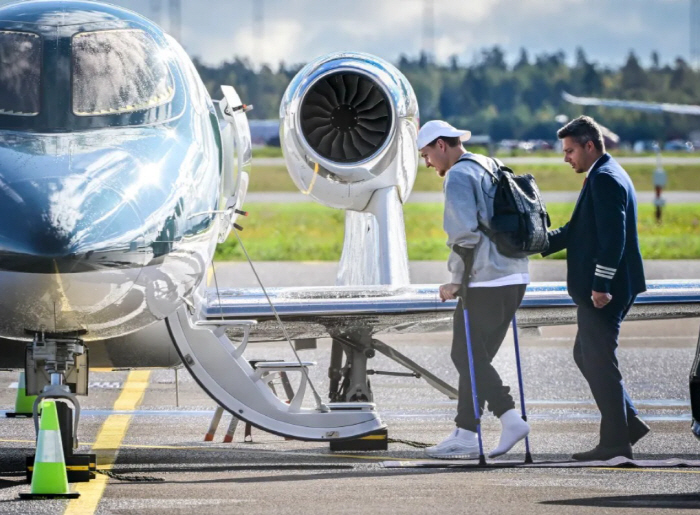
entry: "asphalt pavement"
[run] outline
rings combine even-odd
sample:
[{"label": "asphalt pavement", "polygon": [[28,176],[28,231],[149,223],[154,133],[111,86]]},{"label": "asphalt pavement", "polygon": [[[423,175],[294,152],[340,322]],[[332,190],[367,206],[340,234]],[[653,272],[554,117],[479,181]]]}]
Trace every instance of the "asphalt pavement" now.
[{"label": "asphalt pavement", "polygon": [[[90,375],[91,395],[82,399],[81,449],[87,451],[97,442],[100,469],[117,475],[74,486],[83,493],[80,501],[17,501],[17,495],[29,487],[21,482],[24,459],[33,450],[33,427],[30,419],[0,419],[0,513],[188,514],[193,513],[302,513],[306,515],[337,513],[509,513],[527,514],[596,513],[668,513],[673,509],[700,510],[700,468],[553,468],[430,469],[414,467],[424,458],[421,450],[402,443],[391,443],[387,452],[331,453],[326,444],[286,440],[253,428],[252,442],[244,443],[241,423],[231,444],[221,443],[230,416],[225,415],[214,442],[203,442],[215,405],[184,369],[179,371],[177,384],[174,370],[142,372],[92,370]],[[687,379],[698,338],[699,319],[647,321],[623,325],[619,357],[627,388],[653,432],[635,445],[636,458],[659,460],[674,458],[700,460],[700,444],[689,432],[690,417]],[[598,414],[589,392],[570,355],[575,327],[543,328],[541,334],[522,335],[521,355],[528,414],[532,427],[530,442],[535,460],[567,460],[571,453],[592,447],[597,442]],[[392,439],[436,444],[452,430],[455,404],[419,378],[373,375],[372,386],[379,411]],[[381,338],[454,386],[458,377],[449,359],[450,333],[391,335]],[[259,263],[258,270],[269,286],[285,286],[292,276],[299,285],[334,279],[334,264]],[[320,340],[316,349],[301,351],[301,359],[317,362],[310,376],[323,395],[327,386],[330,340]],[[646,262],[648,278],[679,278],[700,272],[699,262]],[[509,333],[494,362],[517,399],[518,391],[512,338]],[[252,358],[291,358],[292,352],[284,342],[251,344]],[[0,371],[0,413],[13,407],[17,373]],[[440,282],[435,275],[444,273],[442,262],[411,263],[414,282]],[[533,262],[532,273],[534,280],[558,280],[564,272],[563,262]],[[488,414],[484,419],[484,441],[487,451],[498,442],[499,422]],[[243,263],[220,265],[218,274],[245,283]],[[402,367],[382,356],[370,360],[371,369],[398,372]],[[503,460],[523,460],[524,444],[520,444]],[[387,461],[402,461],[402,468],[386,468]]]}]

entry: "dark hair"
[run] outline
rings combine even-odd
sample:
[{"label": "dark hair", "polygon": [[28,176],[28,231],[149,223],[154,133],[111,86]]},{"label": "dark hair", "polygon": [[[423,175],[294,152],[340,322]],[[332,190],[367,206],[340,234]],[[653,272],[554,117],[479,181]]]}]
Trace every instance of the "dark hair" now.
[{"label": "dark hair", "polygon": [[440,138],[445,142],[447,146],[452,148],[456,147],[461,144],[461,140],[459,136],[449,137],[443,136],[439,136],[425,146],[433,147]]},{"label": "dark hair", "polygon": [[581,116],[568,123],[557,132],[558,139],[570,137],[580,145],[584,146],[588,141],[592,141],[596,149],[601,152],[605,152],[605,147],[601,130],[593,118],[586,116]]}]

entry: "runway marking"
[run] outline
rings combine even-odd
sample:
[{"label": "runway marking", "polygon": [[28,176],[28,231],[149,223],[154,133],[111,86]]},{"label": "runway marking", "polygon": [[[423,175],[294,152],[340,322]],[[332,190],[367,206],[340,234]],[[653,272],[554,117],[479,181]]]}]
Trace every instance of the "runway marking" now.
[{"label": "runway marking", "polygon": [[[92,452],[97,454],[97,459],[101,470],[109,470],[113,468],[118,452],[133,415],[113,414],[104,422],[92,447]],[[70,501],[64,515],[92,515],[96,511],[109,479],[106,475],[98,474],[95,479],[87,483],[79,483],[76,488],[82,497]],[[151,371],[139,371],[130,372],[120,395],[114,404],[113,410],[118,411],[134,410],[140,405],[149,382]]]}]

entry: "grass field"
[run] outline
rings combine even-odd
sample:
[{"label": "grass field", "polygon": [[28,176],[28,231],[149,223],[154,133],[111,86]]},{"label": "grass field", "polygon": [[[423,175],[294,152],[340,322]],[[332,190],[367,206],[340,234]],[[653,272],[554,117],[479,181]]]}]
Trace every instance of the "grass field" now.
[{"label": "grass field", "polygon": [[[240,221],[245,227],[241,237],[252,259],[259,261],[338,261],[341,253],[344,233],[344,212],[312,203],[292,204],[271,204],[256,203],[246,206],[251,216]],[[653,218],[653,205],[641,205],[639,209],[639,228],[641,249],[644,259],[700,259],[700,205],[690,204],[671,204],[665,208],[663,225],[657,227]],[[417,203],[404,206],[409,258],[413,260],[445,260],[448,252],[442,227],[442,205],[434,203],[427,204]],[[233,236],[217,250],[217,260],[243,260],[244,256]],[[553,228],[563,225],[569,218],[574,206],[567,204],[548,204]],[[552,257],[562,259],[564,254],[560,253]]]},{"label": "grass field", "polygon": [[[559,157],[562,155],[560,151],[550,150],[545,150],[534,152],[530,152],[520,149],[514,151],[506,150],[497,150],[496,157]],[[270,158],[283,156],[281,147],[265,146],[253,148],[253,157],[261,157]],[[649,157],[657,155],[654,152],[646,151],[642,153],[636,153],[631,150],[617,149],[612,150],[615,156],[636,157]],[[661,157],[692,157],[698,154],[681,151],[664,151]],[[488,153],[488,148],[479,145],[475,146],[465,145],[468,151],[478,153]]]},{"label": "grass field", "polygon": [[[514,167],[517,174],[532,173],[536,178],[539,188],[543,191],[575,191],[580,189],[582,180],[581,176],[573,172],[567,164],[553,165],[546,164],[534,166],[530,165]],[[254,192],[279,191],[298,191],[284,166],[254,166],[251,174],[249,191]],[[700,166],[686,165],[669,165],[664,167],[668,175],[667,190],[694,191],[700,191]],[[638,191],[649,191],[653,189],[652,180],[653,165],[627,165],[626,169],[630,175]],[[442,191],[442,180],[435,175],[434,170],[420,166],[413,191]]]}]

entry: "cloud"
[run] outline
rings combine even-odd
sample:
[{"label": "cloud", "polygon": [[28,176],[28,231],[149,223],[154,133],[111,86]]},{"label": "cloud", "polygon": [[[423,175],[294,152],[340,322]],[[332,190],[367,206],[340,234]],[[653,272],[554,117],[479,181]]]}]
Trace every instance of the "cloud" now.
[{"label": "cloud", "polygon": [[[521,46],[533,54],[563,50],[571,58],[580,46],[591,59],[606,65],[620,65],[632,48],[644,59],[657,50],[664,62],[671,62],[677,55],[689,59],[689,1],[684,0],[482,0],[467,2],[460,0],[433,0],[436,57],[443,62],[454,54],[467,63],[485,47],[500,45],[511,59],[515,59]],[[288,63],[306,62],[325,53],[341,50],[352,50],[368,52],[394,62],[401,55],[417,56],[422,48],[426,0],[182,0],[182,43],[189,53],[201,57],[205,62],[214,63],[237,56],[244,57],[259,65],[262,60],[276,65],[281,59]],[[117,4],[151,17],[154,3],[141,0],[111,0]],[[264,6],[264,44],[260,53],[257,17],[253,5]],[[161,0],[161,13],[167,18],[168,0]]]}]

